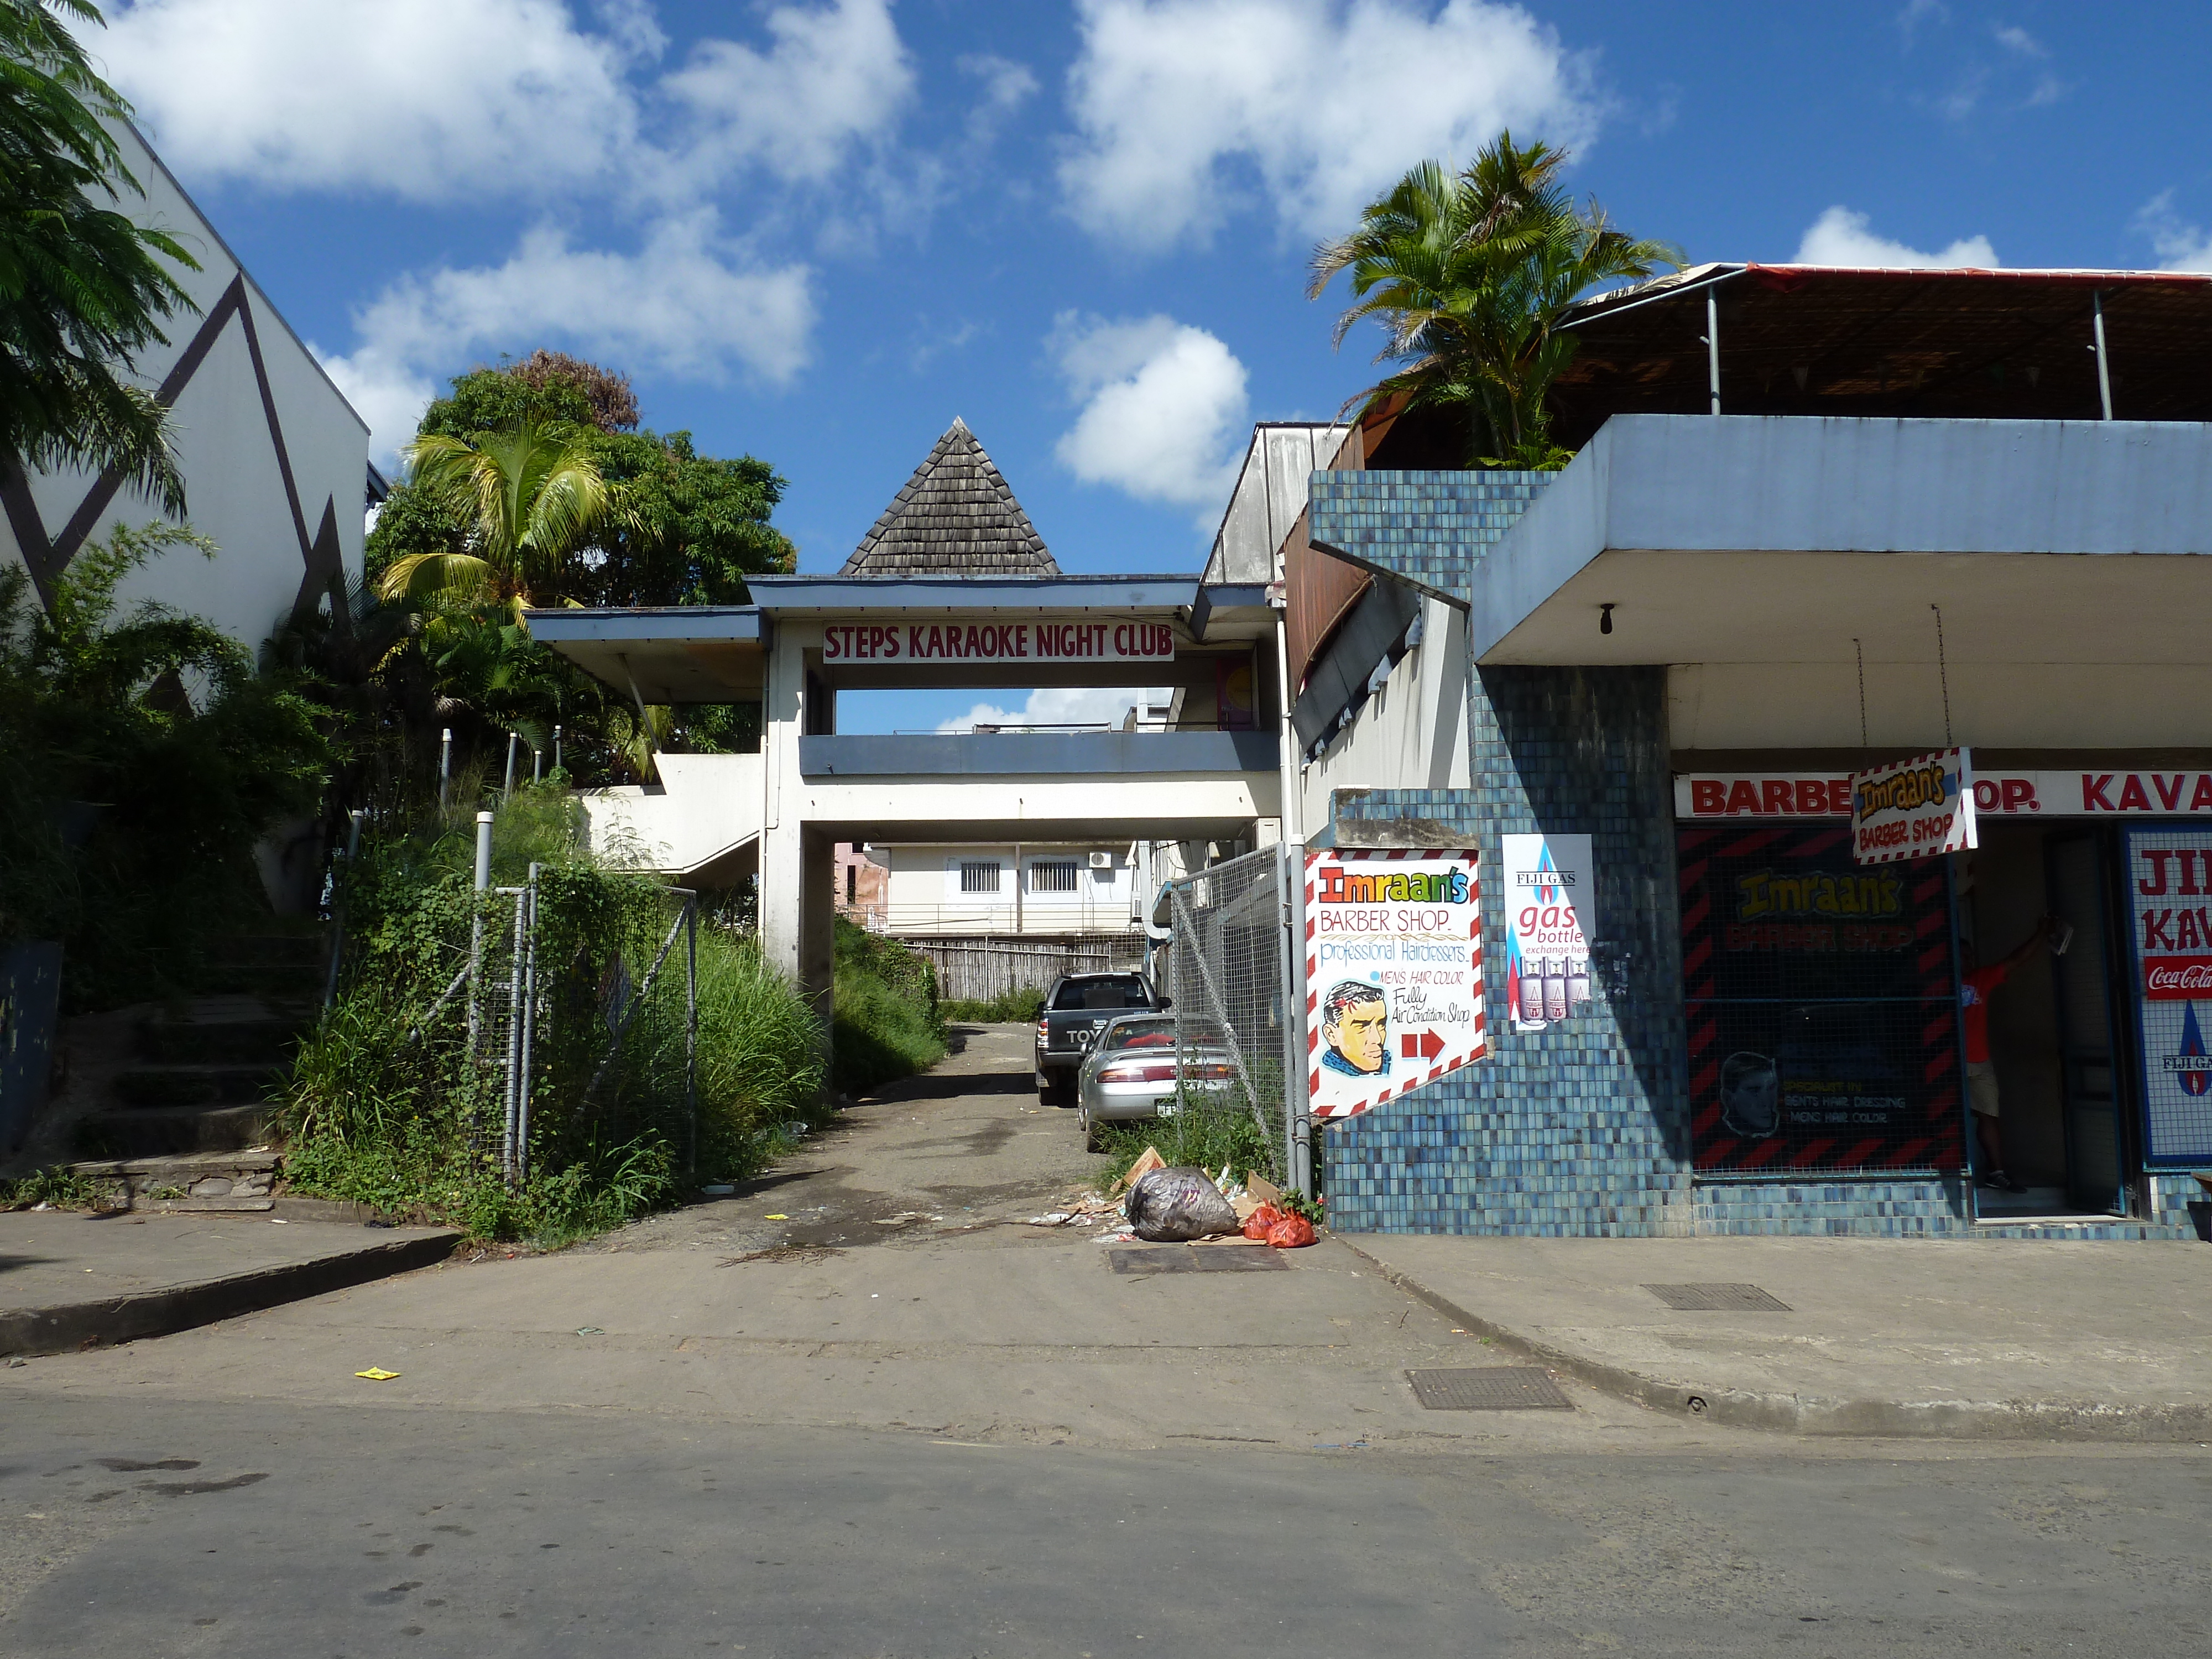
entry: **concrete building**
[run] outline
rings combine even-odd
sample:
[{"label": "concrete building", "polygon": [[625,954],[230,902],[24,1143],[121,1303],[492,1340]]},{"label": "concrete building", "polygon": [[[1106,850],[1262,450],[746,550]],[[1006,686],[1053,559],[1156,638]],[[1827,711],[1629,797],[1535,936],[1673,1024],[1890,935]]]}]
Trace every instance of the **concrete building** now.
[{"label": "concrete building", "polygon": [[[1559,386],[1560,436],[1580,452],[1556,474],[1449,471],[1413,422],[1371,422],[1312,478],[1310,510],[1285,550],[1304,811],[1315,844],[1469,846],[1484,870],[1492,1051],[1487,1060],[1322,1131],[1332,1220],[1354,1229],[1614,1235],[1739,1232],[2179,1237],[2212,1153],[2197,958],[2212,957],[2180,879],[2212,846],[2212,733],[2201,712],[2208,669],[2196,620],[2212,601],[2212,283],[2147,274],[1855,272],[1711,265],[1580,307],[1581,355]],[[1522,1018],[1512,987],[1512,897],[1493,889],[1509,834],[1585,845],[1589,998],[1565,1018]],[[1978,850],[1868,866],[1853,860],[1851,774],[1954,745],[1971,751]],[[2066,953],[2033,948],[1984,1005],[2001,1107],[1994,1142],[2027,1194],[1977,1187],[1960,1006],[1965,961],[2009,955],[2049,913],[2064,926]]]},{"label": "concrete building", "polygon": [[[174,553],[134,574],[122,590],[125,604],[149,599],[209,620],[251,648],[295,608],[324,605],[362,574],[365,491],[370,481],[368,428],[142,137],[127,125],[114,133],[147,198],[125,204],[134,217],[171,231],[202,265],[200,271],[177,273],[198,311],[171,320],[168,342],[142,355],[139,379],[173,409],[190,523],[220,549],[213,561]],[[117,478],[70,470],[26,474],[11,460],[0,462],[0,556],[27,568],[43,599],[80,550],[120,525],[139,525],[160,517],[157,506]]]},{"label": "concrete building", "polygon": [[[1099,920],[1127,932],[1133,892],[1149,890],[1164,872],[1279,839],[1282,785],[1279,617],[1265,582],[1198,574],[1071,576],[1063,573],[975,435],[956,421],[837,574],[755,577],[750,605],[658,611],[532,611],[535,634],[610,684],[649,702],[762,702],[764,744],[757,756],[664,756],[659,785],[587,797],[596,842],[635,848],[639,862],[701,882],[758,882],[761,936],[771,956],[827,1003],[839,843],[890,849],[888,902],[979,931],[1049,919],[1056,930]],[[1170,688],[1170,714],[1115,729],[878,735],[838,732],[839,692],[920,685]]]}]

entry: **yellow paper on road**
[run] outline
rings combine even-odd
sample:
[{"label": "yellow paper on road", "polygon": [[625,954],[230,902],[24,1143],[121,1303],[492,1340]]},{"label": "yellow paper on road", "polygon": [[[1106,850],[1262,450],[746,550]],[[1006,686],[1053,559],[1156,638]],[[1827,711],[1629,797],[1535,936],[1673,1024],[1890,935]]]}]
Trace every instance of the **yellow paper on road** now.
[{"label": "yellow paper on road", "polygon": [[775,1213],[768,1215],[764,1218],[770,1220],[782,1220],[790,1218],[785,1214]]},{"label": "yellow paper on road", "polygon": [[353,1374],[358,1378],[380,1382],[397,1379],[401,1374],[378,1367],[372,1367]]}]

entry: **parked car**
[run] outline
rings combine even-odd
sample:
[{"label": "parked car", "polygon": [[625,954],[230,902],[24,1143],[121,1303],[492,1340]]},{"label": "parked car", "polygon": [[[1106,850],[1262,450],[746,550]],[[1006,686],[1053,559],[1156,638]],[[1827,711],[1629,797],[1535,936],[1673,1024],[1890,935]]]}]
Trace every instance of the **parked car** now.
[{"label": "parked car", "polygon": [[1184,1050],[1178,1061],[1176,1022],[1170,1014],[1132,1013],[1111,1019],[1097,1036],[1078,1076],[1079,1118],[1089,1152],[1103,1151],[1102,1125],[1171,1115],[1179,1109],[1184,1088],[1228,1089],[1236,1073],[1228,1051],[1208,1044]]},{"label": "parked car", "polygon": [[1133,1011],[1158,1012],[1165,1006],[1140,973],[1124,971],[1063,975],[1051,987],[1036,1033],[1036,1079],[1041,1101],[1071,1101],[1077,1073],[1099,1029],[1115,1015]]}]

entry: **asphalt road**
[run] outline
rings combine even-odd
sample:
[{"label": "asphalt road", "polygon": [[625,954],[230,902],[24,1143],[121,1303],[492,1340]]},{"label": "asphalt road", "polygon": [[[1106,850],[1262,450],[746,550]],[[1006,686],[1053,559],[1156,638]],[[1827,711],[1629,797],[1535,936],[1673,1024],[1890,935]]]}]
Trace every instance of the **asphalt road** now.
[{"label": "asphalt road", "polygon": [[[1328,1245],[1268,1273],[1123,1275],[1085,1237],[1021,1224],[1091,1167],[1067,1120],[1007,1080],[1027,1063],[1018,1029],[981,1033],[946,1071],[869,1104],[759,1188],[551,1258],[489,1256],[163,1340],[0,1370],[0,1652],[11,1656],[647,1655],[734,1651],[760,1656],[1184,1655],[2152,1655],[2212,1651],[2212,1454],[2200,1448],[1987,1449],[1765,1437],[1643,1412],[1570,1385],[1571,1411],[1424,1413],[1409,1398],[1407,1365],[1486,1364],[1479,1345]],[[352,1377],[372,1363],[402,1373],[386,1384]]]}]

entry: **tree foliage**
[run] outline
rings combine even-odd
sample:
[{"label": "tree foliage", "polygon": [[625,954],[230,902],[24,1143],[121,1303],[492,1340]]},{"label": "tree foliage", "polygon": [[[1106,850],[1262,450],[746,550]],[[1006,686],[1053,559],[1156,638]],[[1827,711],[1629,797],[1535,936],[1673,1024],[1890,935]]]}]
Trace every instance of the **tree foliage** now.
[{"label": "tree foliage", "polygon": [[1680,267],[1683,255],[1670,244],[1632,236],[1613,227],[1595,200],[1579,209],[1559,179],[1568,155],[1540,142],[1518,146],[1508,131],[1455,174],[1436,161],[1424,161],[1367,207],[1352,234],[1316,247],[1308,296],[1317,299],[1338,273],[1348,271],[1352,300],[1335,325],[1337,345],[1363,319],[1381,323],[1387,338],[1376,360],[1397,367],[1353,402],[1370,409],[1396,398],[1407,408],[1449,410],[1467,418],[1468,463],[1483,466],[1553,467],[1569,459],[1550,441],[1549,388],[1572,358],[1578,341],[1558,325],[1571,303],[1595,285]]},{"label": "tree foliage", "polygon": [[571,578],[580,551],[610,515],[610,492],[588,446],[575,428],[526,418],[515,427],[478,431],[466,438],[424,433],[407,449],[410,485],[466,526],[462,544],[405,555],[383,570],[380,586],[386,598],[428,596],[507,601],[518,607],[573,598]]},{"label": "tree foliage", "polygon": [[314,811],[329,772],[324,710],[286,677],[258,674],[244,649],[211,625],[152,603],[122,612],[117,591],[132,570],[171,550],[214,551],[189,529],[161,525],[118,529],[106,544],[88,544],[53,585],[51,606],[40,611],[21,568],[0,569],[0,936],[64,939],[66,988],[73,1006],[111,1006],[177,984],[198,942],[223,917],[248,913],[259,903],[251,849],[276,823]]},{"label": "tree foliage", "polygon": [[32,469],[68,465],[118,471],[180,517],[185,502],[164,407],[130,377],[137,354],[166,340],[161,324],[193,306],[170,268],[199,268],[173,236],[134,223],[118,207],[125,198],[144,195],[103,122],[126,119],[128,105],[95,73],[58,13],[97,25],[101,15],[84,0],[0,0],[0,458]]}]

